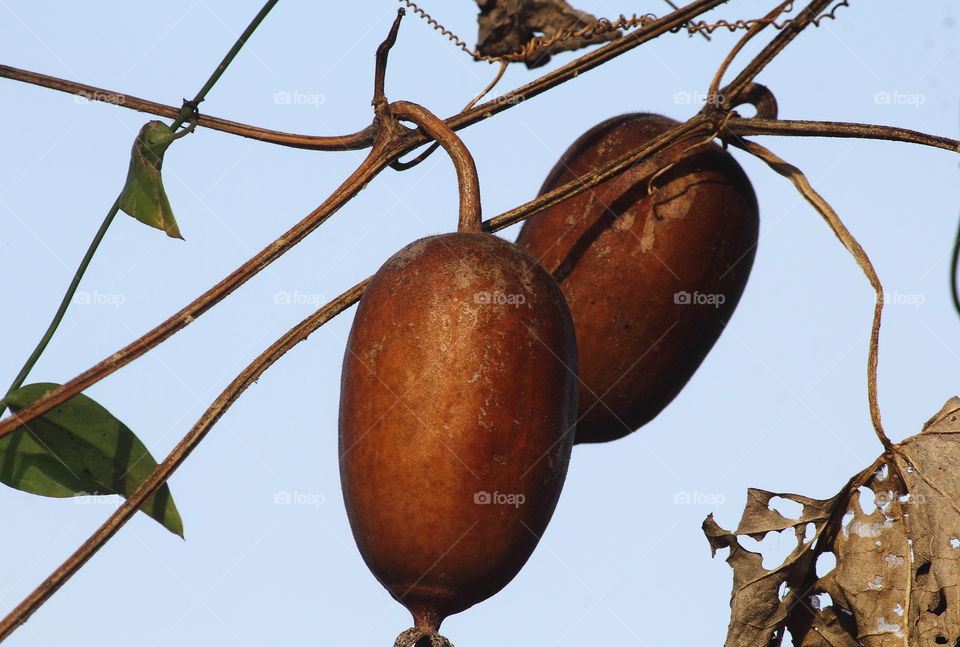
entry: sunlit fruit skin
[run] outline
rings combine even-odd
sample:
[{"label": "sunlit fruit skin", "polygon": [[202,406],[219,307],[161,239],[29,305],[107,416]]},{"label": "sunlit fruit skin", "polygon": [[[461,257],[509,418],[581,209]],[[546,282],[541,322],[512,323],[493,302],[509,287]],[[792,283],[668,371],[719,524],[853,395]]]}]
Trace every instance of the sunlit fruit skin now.
[{"label": "sunlit fruit skin", "polygon": [[[732,156],[714,143],[692,155],[683,151],[696,142],[688,142],[635,166],[588,191],[564,201],[527,220],[517,241],[554,274],[561,286],[574,319],[580,360],[580,411],[575,443],[605,442],[625,436],[650,421],[672,401],[700,365],[729,320],[742,293],[754,259],[758,233],[758,206],[750,181]],[[633,113],[606,120],[583,135],[565,152],[540,189],[542,194],[637,149],[678,122],[655,114]],[[648,194],[648,177],[672,163],[676,163],[653,180],[654,194]]]},{"label": "sunlit fruit skin", "polygon": [[555,508],[567,470],[577,409],[577,358],[572,319],[556,281],[529,254],[512,243],[486,233],[452,233],[420,239],[398,252],[377,272],[363,294],[348,341],[342,375],[339,434],[341,484],[351,528],[364,561],[383,586],[413,614],[416,627],[436,632],[443,618],[463,610],[499,591],[517,574],[537,544]]}]

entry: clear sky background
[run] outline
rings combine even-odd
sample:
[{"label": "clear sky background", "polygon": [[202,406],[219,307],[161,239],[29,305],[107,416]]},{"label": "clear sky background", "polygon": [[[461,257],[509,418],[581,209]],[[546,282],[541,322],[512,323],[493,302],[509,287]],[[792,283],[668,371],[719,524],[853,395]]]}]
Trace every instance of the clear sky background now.
[{"label": "clear sky background", "polygon": [[[732,572],[720,558],[712,560],[699,524],[712,511],[724,527],[736,526],[748,486],[827,498],[882,451],[869,425],[864,371],[873,296],[866,280],[821,219],[785,180],[739,150],[733,152],[753,181],[762,211],[759,250],[746,292],[726,332],[680,396],[646,428],[612,444],[575,447],[565,488],[545,537],[521,573],[500,594],[444,622],[443,632],[460,647],[487,645],[674,644],[719,645],[725,636]],[[339,371],[353,308],[286,355],[229,411],[170,482],[186,527],[183,542],[140,514],[9,641],[11,646],[292,645],[388,646],[411,619],[368,572],[354,544],[340,494],[336,447]],[[121,214],[109,232],[64,322],[29,381],[64,381],[136,338],[214,284],[317,206],[361,162],[363,152],[300,152],[203,129],[173,145],[164,164],[166,187],[186,242],[173,240]],[[383,173],[317,232],[184,331],[87,392],[137,432],[159,461],[227,383],[266,346],[324,302],[371,273],[391,254],[415,238],[456,228],[456,179],[448,158],[438,153],[412,171]],[[901,143],[767,137],[757,139],[805,171],[871,255],[889,296],[881,342],[879,397],[888,434],[896,441],[913,434],[960,386],[960,321],[950,307],[947,281],[950,246],[960,212],[957,155]],[[90,239],[122,186],[134,137],[149,116],[0,78],[0,268],[5,284],[0,319],[0,380],[9,383],[45,328]],[[856,121],[900,126],[956,138],[960,133],[960,2],[853,1],[837,18],[803,34],[758,78],[776,93],[782,118]],[[260,0],[78,3],[0,0],[0,62],[172,104],[191,98],[260,6]],[[682,120],[694,114],[716,67],[739,35],[717,31],[713,40],[670,34],[460,133],[476,157],[487,217],[531,199],[563,150],[582,132],[613,114],[651,110]],[[394,1],[319,2],[281,1],[201,107],[206,114],[292,132],[341,135],[369,124],[373,55],[399,5]],[[117,497],[87,503],[38,497],[0,488],[0,608],[5,614],[95,529],[120,502]],[[443,118],[456,112],[493,77],[494,66],[473,62],[420,20],[408,15],[390,60],[387,96],[420,102]],[[427,0],[424,7],[471,44],[475,41],[474,2]],[[665,2],[577,0],[575,6],[599,15],[668,11]],[[729,19],[759,17],[772,2],[734,0],[709,15]],[[510,69],[498,90],[516,87],[576,56],[562,53],[542,70]],[[763,543],[772,564],[792,547],[792,537],[771,535]],[[290,493],[300,504],[276,504],[277,493]],[[274,96],[285,92],[303,99],[283,105]]]}]

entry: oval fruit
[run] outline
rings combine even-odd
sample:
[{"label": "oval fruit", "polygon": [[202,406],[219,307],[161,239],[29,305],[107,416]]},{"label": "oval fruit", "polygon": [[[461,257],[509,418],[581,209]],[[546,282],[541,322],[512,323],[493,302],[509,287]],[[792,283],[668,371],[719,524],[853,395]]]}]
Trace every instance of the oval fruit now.
[{"label": "oval fruit", "polygon": [[[718,338],[741,296],[753,261],[758,232],[758,207],[752,186],[736,160],[716,144],[698,148],[696,153],[684,152],[691,144],[683,143],[527,220],[516,243],[529,250],[557,278],[574,318],[580,360],[580,410],[575,443],[604,442],[625,436],[654,418],[682,389]],[[608,163],[643,145],[678,122],[655,114],[634,113],[607,120],[584,134],[567,150],[545,180],[541,194]],[[654,194],[648,194],[649,177],[673,163],[653,180]]]},{"label": "oval fruit", "polygon": [[495,594],[515,576],[533,551],[553,512],[566,475],[576,415],[576,347],[571,317],[557,283],[530,255],[512,243],[486,233],[452,233],[420,239],[398,252],[379,269],[362,296],[347,345],[342,376],[339,433],[341,483],[351,528],[366,564],[391,595],[411,611],[417,629],[434,634],[443,619]]}]

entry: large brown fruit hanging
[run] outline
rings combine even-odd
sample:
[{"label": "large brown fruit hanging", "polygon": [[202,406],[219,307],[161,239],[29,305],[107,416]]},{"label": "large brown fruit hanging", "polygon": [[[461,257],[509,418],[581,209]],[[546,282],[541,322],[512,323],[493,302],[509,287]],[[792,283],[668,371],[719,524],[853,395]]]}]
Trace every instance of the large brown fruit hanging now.
[{"label": "large brown fruit hanging", "polygon": [[[622,437],[650,421],[679,393],[714,344],[731,315],[743,291],[753,261],[758,231],[758,207],[751,183],[733,157],[714,144],[684,153],[690,142],[675,147],[527,220],[516,242],[530,251],[558,279],[574,319],[580,360],[580,411],[575,443],[602,442]],[[564,154],[541,187],[542,194],[636,149],[678,123],[656,114],[627,114],[603,122],[580,137]],[[673,164],[653,179],[653,194],[648,191],[650,176]]]},{"label": "large brown fruit hanging", "polygon": [[339,437],[341,480],[349,521],[362,556],[374,575],[413,615],[417,629],[434,634],[443,619],[495,594],[516,575],[534,549],[554,510],[566,474],[577,407],[576,350],[572,321],[557,283],[526,251],[500,238],[485,233],[454,233],[419,239],[393,256],[375,275],[363,295],[347,344],[342,379]]}]

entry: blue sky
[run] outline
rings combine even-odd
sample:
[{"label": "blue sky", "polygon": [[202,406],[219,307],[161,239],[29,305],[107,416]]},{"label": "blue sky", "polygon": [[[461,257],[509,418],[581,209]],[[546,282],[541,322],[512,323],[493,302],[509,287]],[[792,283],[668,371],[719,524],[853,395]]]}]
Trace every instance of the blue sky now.
[{"label": "blue sky", "polygon": [[[748,486],[827,498],[880,453],[866,406],[865,365],[873,295],[866,280],[827,227],[786,181],[740,151],[734,152],[757,189],[762,229],[753,274],[729,328],[681,395],[653,423],[617,443],[575,448],[561,502],[542,542],[519,576],[497,596],[445,621],[442,631],[460,647],[498,642],[556,647],[594,642],[719,644],[726,631],[731,572],[720,558],[712,560],[699,524],[712,511],[724,527],[736,526]],[[185,543],[140,514],[8,642],[15,647],[77,644],[388,645],[411,620],[376,582],[357,553],[340,499],[336,439],[340,366],[352,309],[286,355],[238,401],[170,482],[185,523]],[[164,165],[167,191],[186,241],[172,240],[122,215],[113,225],[50,349],[31,374],[31,381],[64,381],[134,339],[214,284],[313,209],[356,167],[364,153],[300,152],[200,129],[171,148]],[[323,302],[372,273],[393,252],[418,237],[456,228],[456,179],[448,159],[438,153],[412,171],[384,173],[318,231],[186,330],[87,392],[137,432],[158,459],[165,455],[233,376],[265,347]],[[947,152],[898,143],[767,137],[756,139],[802,169],[871,255],[888,294],[880,354],[880,401],[887,432],[895,441],[911,435],[958,390],[960,322],[950,308],[946,268],[958,217],[957,156]],[[0,368],[9,382],[43,330],[92,235],[123,184],[134,135],[150,116],[0,79],[4,118],[0,124],[0,271],[5,277]],[[783,118],[857,121],[900,126],[951,137],[960,136],[958,1],[934,0],[912,4],[875,0],[839,9],[838,20],[805,32],[758,78],[775,92]],[[0,0],[0,62],[172,104],[193,95],[261,4],[255,2],[61,3]],[[285,131],[319,134],[350,133],[369,124],[373,53],[399,5],[382,0],[359,3],[280,2],[202,106],[205,113]],[[688,118],[736,35],[717,31],[712,41],[670,34],[461,133],[477,161],[487,217],[531,199],[559,155],[582,131],[615,114],[641,110]],[[50,500],[3,488],[0,497],[5,522],[0,543],[0,608],[11,609],[103,521],[119,500]],[[405,20],[388,71],[388,98],[417,101],[443,117],[455,113],[492,78],[494,67],[472,61],[412,15]],[[473,2],[424,2],[426,8],[468,42],[474,42]],[[666,4],[581,0],[576,6],[600,16],[667,11]],[[710,14],[730,19],[760,16],[769,3],[736,0]],[[574,57],[563,53],[542,70],[510,69],[498,89],[513,88]],[[775,557],[790,550],[792,538],[771,536],[761,544]],[[278,92],[300,99],[282,104]]]}]

